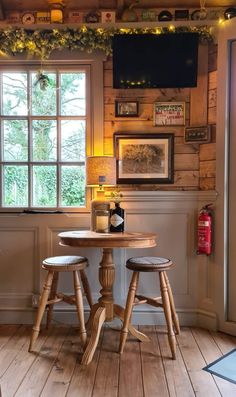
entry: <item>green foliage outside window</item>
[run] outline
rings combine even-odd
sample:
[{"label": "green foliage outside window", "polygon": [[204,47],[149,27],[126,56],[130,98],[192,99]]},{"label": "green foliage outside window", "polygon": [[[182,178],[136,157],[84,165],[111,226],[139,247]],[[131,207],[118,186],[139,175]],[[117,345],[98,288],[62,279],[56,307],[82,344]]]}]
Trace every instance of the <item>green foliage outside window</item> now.
[{"label": "green foliage outside window", "polygon": [[[3,156],[2,160],[3,172],[3,207],[29,207],[28,201],[29,191],[32,191],[31,206],[36,207],[80,207],[85,205],[85,141],[86,125],[85,118],[86,110],[85,87],[85,73],[64,72],[60,75],[60,96],[56,84],[56,72],[44,73],[47,77],[47,86],[42,90],[37,82],[37,73],[33,72],[27,83],[27,73],[3,73],[3,116],[2,121],[3,141]],[[27,98],[27,92],[30,80],[30,98]],[[57,119],[57,108],[62,117]],[[57,200],[58,185],[59,187],[59,199]]]}]

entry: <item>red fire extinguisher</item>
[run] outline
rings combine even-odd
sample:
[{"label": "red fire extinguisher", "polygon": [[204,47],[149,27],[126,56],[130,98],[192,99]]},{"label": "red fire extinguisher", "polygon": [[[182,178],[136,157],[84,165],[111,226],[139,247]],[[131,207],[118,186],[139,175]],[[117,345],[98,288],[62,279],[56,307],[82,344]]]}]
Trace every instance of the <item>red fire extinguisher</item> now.
[{"label": "red fire extinguisher", "polygon": [[212,251],[212,212],[210,208],[213,204],[208,204],[201,209],[200,212],[198,219],[198,247],[197,254],[201,254],[210,255]]}]

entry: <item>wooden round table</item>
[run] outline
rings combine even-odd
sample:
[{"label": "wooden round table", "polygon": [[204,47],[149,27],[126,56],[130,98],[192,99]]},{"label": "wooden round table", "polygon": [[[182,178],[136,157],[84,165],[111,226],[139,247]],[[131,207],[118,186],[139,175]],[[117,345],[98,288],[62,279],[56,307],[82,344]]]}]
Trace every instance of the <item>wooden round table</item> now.
[{"label": "wooden round table", "polygon": [[[62,245],[77,247],[98,247],[102,248],[102,257],[99,269],[99,281],[101,285],[100,296],[98,302],[93,305],[88,322],[88,324],[92,324],[91,335],[89,342],[84,352],[82,359],[82,364],[89,364],[92,359],[98,343],[99,337],[103,323],[107,321],[111,321],[116,317],[120,318],[123,322],[124,314],[124,308],[114,303],[113,290],[113,286],[115,278],[115,265],[113,262],[113,248],[147,248],[156,246],[156,235],[153,233],[131,232],[115,233],[97,233],[90,231],[68,231],[59,234],[61,246]],[[148,337],[136,329],[130,324],[129,329],[130,332],[141,341],[149,341]]]}]

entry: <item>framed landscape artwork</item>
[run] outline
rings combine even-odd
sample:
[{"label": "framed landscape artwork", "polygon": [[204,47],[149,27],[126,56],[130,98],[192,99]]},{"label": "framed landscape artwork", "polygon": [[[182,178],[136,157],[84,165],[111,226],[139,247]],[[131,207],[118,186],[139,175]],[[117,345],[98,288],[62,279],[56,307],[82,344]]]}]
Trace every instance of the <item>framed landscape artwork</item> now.
[{"label": "framed landscape artwork", "polygon": [[154,184],[173,183],[173,174],[174,168],[173,164],[174,154],[174,134],[170,133],[161,134],[163,133],[118,133],[120,132],[114,134],[114,148],[117,164],[117,184]]}]

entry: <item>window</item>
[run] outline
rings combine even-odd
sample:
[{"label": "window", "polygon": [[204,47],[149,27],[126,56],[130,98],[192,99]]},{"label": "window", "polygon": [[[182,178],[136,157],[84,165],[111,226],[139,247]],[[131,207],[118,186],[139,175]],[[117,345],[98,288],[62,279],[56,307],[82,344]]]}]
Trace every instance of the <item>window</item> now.
[{"label": "window", "polygon": [[80,66],[69,69],[52,69],[40,74],[36,69],[4,70],[0,71],[0,83],[1,87],[0,98],[0,124],[1,132],[0,171],[1,185],[0,201],[2,208],[73,208],[84,207],[86,203],[85,190],[85,171],[86,143],[89,132],[89,105],[88,100],[89,68]]}]

